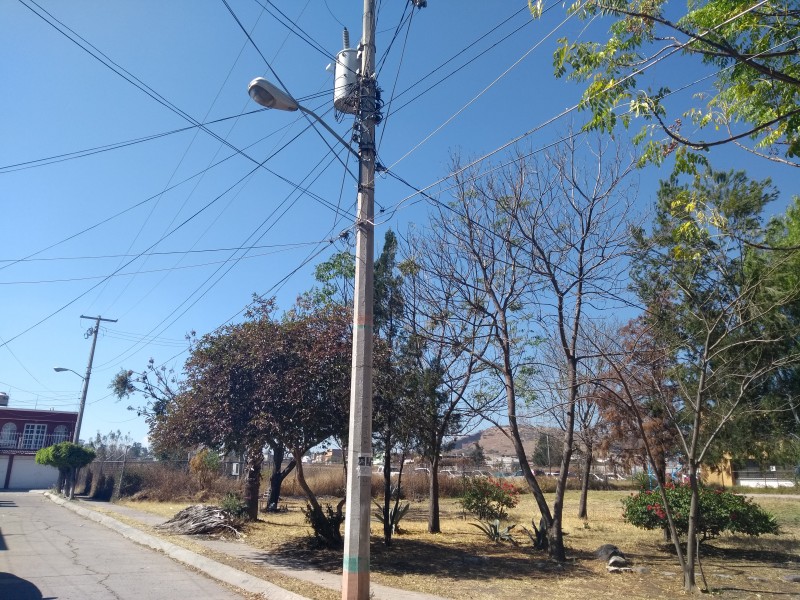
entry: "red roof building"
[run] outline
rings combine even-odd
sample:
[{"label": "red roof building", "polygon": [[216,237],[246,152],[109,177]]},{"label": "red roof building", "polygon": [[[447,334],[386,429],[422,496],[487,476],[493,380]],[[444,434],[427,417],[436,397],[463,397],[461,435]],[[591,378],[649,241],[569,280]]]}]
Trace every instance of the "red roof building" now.
[{"label": "red roof building", "polygon": [[34,457],[39,449],[64,441],[71,441],[77,418],[77,412],[69,412],[12,408],[0,404],[0,489],[47,489],[56,483],[58,474],[57,469],[35,464]]}]

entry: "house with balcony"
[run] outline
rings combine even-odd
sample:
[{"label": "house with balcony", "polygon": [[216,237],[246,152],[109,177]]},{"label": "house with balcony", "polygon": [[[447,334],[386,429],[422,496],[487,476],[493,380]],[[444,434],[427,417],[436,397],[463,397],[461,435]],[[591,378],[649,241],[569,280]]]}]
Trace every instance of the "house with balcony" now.
[{"label": "house with balcony", "polygon": [[0,393],[0,489],[48,489],[57,483],[58,473],[56,468],[35,464],[35,454],[40,449],[64,441],[70,441],[77,421],[78,412],[69,412],[12,408],[8,406],[8,396]]}]

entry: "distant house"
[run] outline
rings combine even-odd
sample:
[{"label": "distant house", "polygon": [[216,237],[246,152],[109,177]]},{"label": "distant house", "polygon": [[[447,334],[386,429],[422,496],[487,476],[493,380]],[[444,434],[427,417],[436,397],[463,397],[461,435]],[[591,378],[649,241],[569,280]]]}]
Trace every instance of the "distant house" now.
[{"label": "distant house", "polygon": [[37,410],[13,408],[8,407],[8,396],[0,393],[0,488],[5,489],[46,489],[56,484],[59,472],[55,468],[36,464],[34,458],[37,450],[64,441],[70,441],[77,421],[77,412],[64,412],[49,410]]},{"label": "distant house", "polygon": [[314,462],[317,462],[325,464],[343,464],[344,460],[342,449],[336,448],[330,448],[316,455]]}]

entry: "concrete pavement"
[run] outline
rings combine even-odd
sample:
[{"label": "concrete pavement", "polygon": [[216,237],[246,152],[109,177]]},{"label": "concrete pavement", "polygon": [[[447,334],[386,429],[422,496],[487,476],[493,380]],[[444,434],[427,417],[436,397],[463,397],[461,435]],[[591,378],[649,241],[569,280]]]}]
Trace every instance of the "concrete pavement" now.
[{"label": "concrete pavement", "polygon": [[0,597],[4,600],[140,600],[172,600],[176,598],[190,598],[194,600],[242,600],[241,594],[181,565],[164,555],[130,542],[107,528],[64,510],[38,493],[2,491],[0,495]]},{"label": "concrete pavement", "polygon": [[[96,511],[92,507],[102,504],[103,510],[113,512],[145,525],[153,526],[164,521],[162,517],[134,509],[128,506],[79,500],[70,502],[54,494],[46,493],[47,497],[60,505],[99,523],[142,545],[155,549],[214,578],[249,592],[262,593],[267,600],[303,600],[302,596],[287,591],[263,580],[210,559],[118,521],[110,516]],[[341,575],[308,568],[298,563],[287,564],[285,560],[272,556],[241,541],[226,541],[191,537],[192,541],[216,552],[272,569],[284,575],[336,591],[341,591]],[[371,586],[371,597],[377,600],[446,600],[442,597],[378,585],[373,582]]]}]

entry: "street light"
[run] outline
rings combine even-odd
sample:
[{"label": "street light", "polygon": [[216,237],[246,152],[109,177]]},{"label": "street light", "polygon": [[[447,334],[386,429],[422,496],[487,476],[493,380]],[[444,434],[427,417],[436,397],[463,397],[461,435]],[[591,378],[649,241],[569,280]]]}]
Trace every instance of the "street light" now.
[{"label": "street light", "polygon": [[334,130],[318,115],[313,111],[301,105],[289,95],[267,80],[261,77],[257,77],[251,81],[248,87],[248,92],[251,98],[258,104],[266,108],[290,112],[299,111],[312,117],[330,133],[352,154],[358,159],[360,158],[359,153],[351,147],[349,143],[345,140]]},{"label": "street light", "polygon": [[71,369],[62,367],[54,367],[54,372],[63,372],[68,371],[74,373],[83,380],[83,385],[78,415],[72,439],[73,443],[78,444],[83,415],[84,411],[88,388],[90,372],[90,366],[85,377]]},{"label": "street light", "polygon": [[68,371],[73,373],[80,377],[82,379],[84,379],[84,377],[75,371],[71,369],[62,367],[54,367],[53,371],[58,372],[63,372]]}]

